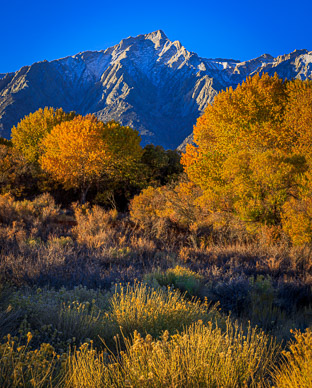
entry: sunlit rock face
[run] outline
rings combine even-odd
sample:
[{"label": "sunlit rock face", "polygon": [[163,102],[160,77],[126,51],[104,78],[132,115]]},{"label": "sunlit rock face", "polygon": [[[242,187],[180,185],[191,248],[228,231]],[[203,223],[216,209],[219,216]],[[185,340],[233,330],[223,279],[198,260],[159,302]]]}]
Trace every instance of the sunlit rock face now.
[{"label": "sunlit rock face", "polygon": [[276,73],[285,78],[312,78],[312,52],[301,50],[275,58],[267,54],[245,62],[229,59],[212,59],[200,58],[197,54],[188,51],[177,41],[171,42],[161,30],[125,39],[118,44],[103,51],[87,52],[49,62],[45,61],[26,66],[14,73],[0,74],[0,135],[9,138],[12,126],[29,113],[46,106],[61,107],[66,111],[75,111],[81,114],[93,113],[104,121],[114,119],[139,130],[142,137],[142,144],[152,143],[161,145],[167,148],[174,148],[181,144],[191,133],[196,120],[219,91],[230,86],[234,87],[248,76],[261,72]]}]

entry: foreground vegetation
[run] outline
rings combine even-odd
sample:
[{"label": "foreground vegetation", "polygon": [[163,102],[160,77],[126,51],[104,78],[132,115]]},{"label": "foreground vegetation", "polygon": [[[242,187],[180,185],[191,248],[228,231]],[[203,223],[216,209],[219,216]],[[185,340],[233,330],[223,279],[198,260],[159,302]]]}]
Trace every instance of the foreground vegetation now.
[{"label": "foreground vegetation", "polygon": [[114,122],[104,124],[91,115],[84,117],[58,109],[42,109],[24,118],[12,131],[12,141],[0,140],[0,387],[295,387],[312,387],[312,277],[311,154],[312,82],[284,81],[263,74],[248,80],[236,89],[220,93],[198,122],[194,132],[196,146],[189,146],[182,158],[184,175],[180,163],[180,153],[149,145],[142,149],[137,131]]},{"label": "foreground vegetation", "polygon": [[[312,322],[312,275],[311,254],[309,248],[294,248],[284,245],[267,246],[236,241],[225,246],[213,242],[203,246],[201,237],[184,232],[177,235],[171,224],[166,226],[167,240],[155,237],[153,230],[149,233],[115,211],[106,211],[99,207],[74,206],[72,216],[62,210],[48,194],[31,201],[15,201],[6,195],[0,200],[1,276],[0,312],[1,355],[0,368],[1,386],[123,387],[128,386],[216,387],[251,386],[310,386],[311,364],[311,333],[308,328]],[[159,234],[164,235],[164,225]]]}]

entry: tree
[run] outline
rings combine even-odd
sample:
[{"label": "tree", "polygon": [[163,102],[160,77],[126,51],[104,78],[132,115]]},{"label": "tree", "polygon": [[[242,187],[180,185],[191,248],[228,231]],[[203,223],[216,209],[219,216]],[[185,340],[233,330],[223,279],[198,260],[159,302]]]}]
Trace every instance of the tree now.
[{"label": "tree", "polygon": [[153,144],[149,144],[144,147],[142,157],[142,162],[145,167],[146,171],[146,176],[149,183],[153,183],[157,185],[164,185],[169,182],[178,178],[179,175],[183,172],[183,168],[180,162],[181,156],[179,151],[173,150],[166,150],[161,146],[154,146]]},{"label": "tree", "polygon": [[29,162],[33,163],[37,163],[42,152],[41,143],[45,136],[50,133],[53,127],[65,121],[70,121],[76,116],[75,112],[65,113],[62,108],[58,109],[45,107],[44,109],[41,108],[35,112],[24,117],[17,125],[12,128],[11,136],[14,147],[20,151]]},{"label": "tree", "polygon": [[132,182],[136,180],[138,172],[137,170],[139,167],[138,163],[142,154],[142,148],[140,145],[141,139],[137,130],[135,130],[128,126],[123,126],[119,123],[113,120],[108,122],[104,125],[102,138],[109,155],[111,155],[110,163],[106,167],[105,173],[107,177],[112,177],[115,181],[119,180],[125,182],[125,181]]},{"label": "tree", "polygon": [[189,179],[201,187],[203,191],[202,201],[209,206],[211,211],[220,211],[229,212],[239,216],[242,220],[253,223],[276,225],[281,224],[284,204],[292,197],[300,196],[304,176],[311,168],[311,149],[312,131],[311,121],[312,113],[312,81],[284,81],[277,76],[271,77],[266,74],[249,78],[234,90],[231,88],[218,94],[213,104],[208,106],[194,128],[194,139],[196,146],[187,146],[186,152],[182,157],[182,162]]},{"label": "tree", "polygon": [[36,179],[33,179],[32,165],[24,158],[22,154],[11,146],[9,142],[8,143],[4,142],[4,144],[0,144],[0,191],[2,194],[6,193],[10,193],[18,197],[27,194],[33,195],[34,193],[38,192]]},{"label": "tree", "polygon": [[118,123],[112,122],[105,124],[98,120],[95,116],[89,115],[84,117],[78,116],[70,121],[63,122],[52,129],[51,133],[46,136],[42,143],[44,152],[40,159],[41,168],[51,174],[55,179],[63,184],[65,188],[79,188],[81,191],[81,202],[84,203],[88,192],[93,183],[97,182],[105,176],[112,177],[120,178],[128,175],[137,158],[141,156],[140,138],[137,131],[135,131],[129,127],[122,127]]},{"label": "tree", "polygon": [[6,139],[0,136],[0,145],[4,145],[10,147],[12,147],[13,146],[12,141]]},{"label": "tree", "polygon": [[288,97],[288,101],[285,112],[284,119],[284,128],[286,128],[290,134],[290,137],[292,141],[292,148],[294,152],[303,154],[309,158],[312,156],[312,147],[311,149],[312,139],[312,80],[307,80],[303,81],[299,80],[295,80],[287,83],[286,88]]}]

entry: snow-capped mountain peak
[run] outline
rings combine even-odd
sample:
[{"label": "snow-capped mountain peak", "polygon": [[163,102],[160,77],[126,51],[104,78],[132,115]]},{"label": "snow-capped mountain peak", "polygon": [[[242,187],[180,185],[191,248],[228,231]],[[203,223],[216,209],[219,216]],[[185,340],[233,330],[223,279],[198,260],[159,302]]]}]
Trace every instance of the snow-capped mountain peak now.
[{"label": "snow-capped mountain peak", "polygon": [[62,107],[67,111],[74,110],[81,114],[94,113],[104,121],[113,119],[134,127],[140,131],[144,144],[150,142],[172,148],[178,146],[192,131],[193,125],[198,117],[219,91],[230,86],[234,87],[248,77],[258,72],[267,72],[272,75],[276,72],[283,78],[312,78],[312,53],[307,50],[298,50],[275,58],[268,54],[246,61],[217,58],[213,59],[201,58],[195,53],[189,51],[178,41],[170,41],[161,29],[147,34],[123,39],[119,44],[100,51],[88,51],[49,62],[43,61],[22,68],[14,73],[0,74],[0,134],[9,138],[11,128],[24,116],[44,106]]}]

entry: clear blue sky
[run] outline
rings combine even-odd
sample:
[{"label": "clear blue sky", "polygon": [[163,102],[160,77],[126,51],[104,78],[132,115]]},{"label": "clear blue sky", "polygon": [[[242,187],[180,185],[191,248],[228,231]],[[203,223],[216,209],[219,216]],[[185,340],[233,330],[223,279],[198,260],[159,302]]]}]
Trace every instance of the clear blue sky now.
[{"label": "clear blue sky", "polygon": [[221,57],[244,60],[254,58],[266,52],[274,56],[290,52],[296,49],[306,48],[312,50],[312,29],[311,24],[312,0],[290,1],[273,0],[251,1],[228,0],[150,1],[132,1],[116,0],[106,1],[82,0],[68,1],[2,0],[0,5],[2,38],[0,48],[0,73],[15,71],[21,67],[44,59],[51,60],[89,50],[101,50],[118,43],[121,39],[162,29],[170,40],[179,40],[187,49],[207,58]]}]

